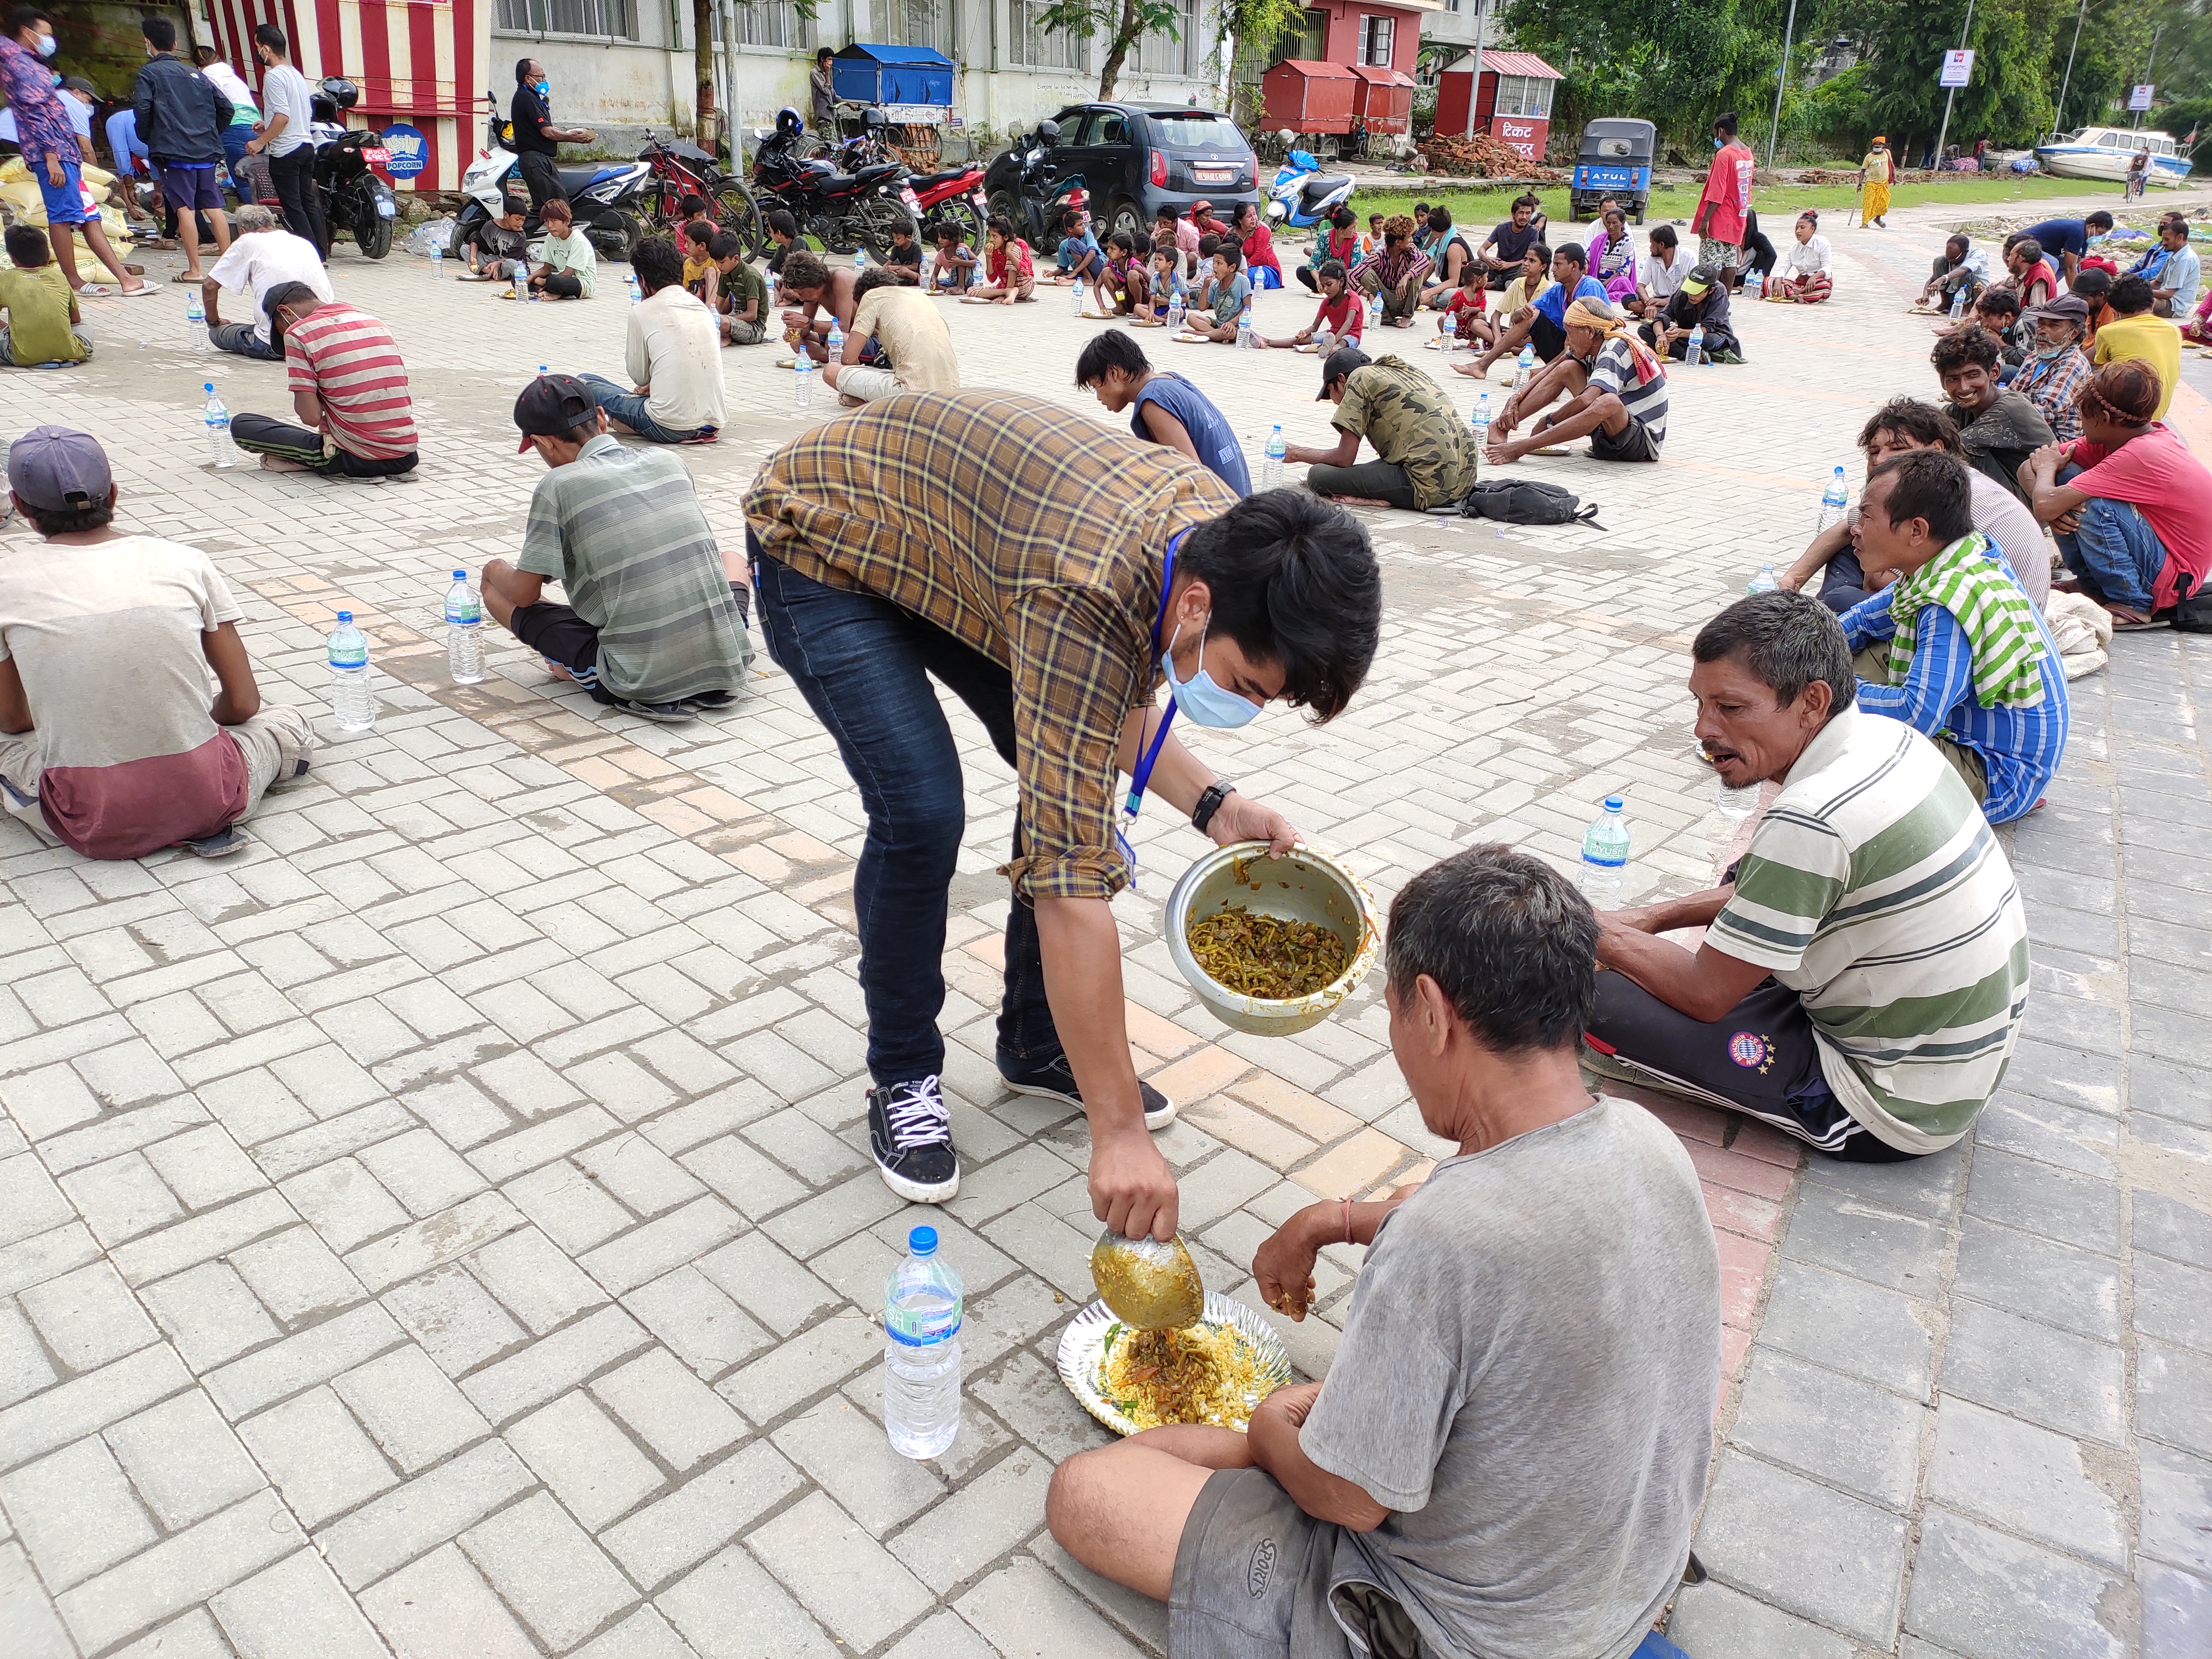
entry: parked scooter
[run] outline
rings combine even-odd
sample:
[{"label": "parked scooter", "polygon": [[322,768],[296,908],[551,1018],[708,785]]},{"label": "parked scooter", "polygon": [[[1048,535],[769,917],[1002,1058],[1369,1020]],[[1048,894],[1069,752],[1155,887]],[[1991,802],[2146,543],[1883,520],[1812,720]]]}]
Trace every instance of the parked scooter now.
[{"label": "parked scooter", "polygon": [[311,97],[310,137],[314,146],[314,179],[326,234],[349,231],[360,252],[369,259],[382,259],[390,250],[398,207],[392,188],[372,167],[390,159],[379,131],[346,127],[343,114],[358,102],[358,89],[351,81],[332,76],[321,81]]},{"label": "parked scooter", "polygon": [[1011,148],[991,162],[984,180],[991,214],[1007,217],[1019,236],[1038,252],[1054,254],[1061,240],[1060,223],[1066,207],[1088,208],[1089,198],[1080,172],[1061,175],[1048,153],[1060,134],[1057,122],[1045,119],[1032,133],[1018,137]]},{"label": "parked scooter", "polygon": [[1293,149],[1269,186],[1266,215],[1273,224],[1296,229],[1327,224],[1336,210],[1346,204],[1354,191],[1355,179],[1352,175],[1322,173],[1318,161],[1309,152]]},{"label": "parked scooter", "polygon": [[[571,205],[575,223],[584,228],[599,258],[627,262],[644,233],[638,212],[641,193],[653,176],[653,167],[644,161],[606,163],[588,162],[556,168],[561,189]],[[512,124],[501,116],[495,94],[484,94],[488,111],[484,147],[463,173],[462,193],[467,198],[457,217],[447,252],[461,258],[480,230],[503,210],[509,190],[521,190],[520,173],[512,143]],[[541,228],[533,211],[526,216],[526,232],[535,236]]]}]

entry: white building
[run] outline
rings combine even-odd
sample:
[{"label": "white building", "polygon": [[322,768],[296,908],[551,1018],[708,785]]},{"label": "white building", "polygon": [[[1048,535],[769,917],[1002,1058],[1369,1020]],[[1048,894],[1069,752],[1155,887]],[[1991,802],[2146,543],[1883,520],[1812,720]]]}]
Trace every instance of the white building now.
[{"label": "white building", "polygon": [[[808,77],[817,45],[840,48],[856,40],[933,47],[957,62],[953,111],[967,125],[1002,136],[1073,103],[1095,98],[1106,42],[1042,31],[1032,20],[1044,8],[1028,0],[823,0],[811,22],[786,0],[750,4],[715,0],[717,99],[740,130],[769,126],[781,106],[808,111]],[[592,126],[610,153],[634,149],[644,130],[691,131],[696,77],[691,0],[495,0],[491,29],[491,77],[488,83],[504,107],[514,89],[514,62],[533,56],[546,66],[557,121]],[[1163,33],[1148,36],[1121,68],[1115,95],[1121,99],[1214,104],[1219,98],[1212,11],[1195,0],[1182,0],[1185,23],[1179,40]]]}]

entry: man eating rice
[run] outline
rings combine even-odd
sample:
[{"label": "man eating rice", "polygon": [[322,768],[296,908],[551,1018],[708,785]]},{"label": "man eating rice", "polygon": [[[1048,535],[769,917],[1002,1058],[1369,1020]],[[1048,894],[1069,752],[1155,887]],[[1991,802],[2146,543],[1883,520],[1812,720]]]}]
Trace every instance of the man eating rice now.
[{"label": "man eating rice", "polygon": [[1170,1659],[1459,1659],[1510,1653],[1620,1659],[1638,1650],[1680,1580],[1706,1478],[1721,1369],[1717,1249],[1692,1164],[1674,1135],[1638,1106],[1587,1093],[1576,1055],[1595,995],[1596,919],[1568,881],[1536,860],[1496,845],[1462,851],[1413,878],[1391,908],[1387,957],[1391,1046],[1426,1127],[1460,1147],[1423,1182],[1381,1202],[1332,1201],[1300,1211],[1261,1248],[1253,1267],[1261,1297],[1295,1319],[1305,1315],[1317,1249],[1340,1241],[1370,1245],[1337,1354],[1323,1382],[1279,1389],[1256,1408],[1247,1432],[1188,1424],[1155,1429],[1063,1463],[1047,1497],[1053,1537],[1092,1570],[1169,1604]]}]

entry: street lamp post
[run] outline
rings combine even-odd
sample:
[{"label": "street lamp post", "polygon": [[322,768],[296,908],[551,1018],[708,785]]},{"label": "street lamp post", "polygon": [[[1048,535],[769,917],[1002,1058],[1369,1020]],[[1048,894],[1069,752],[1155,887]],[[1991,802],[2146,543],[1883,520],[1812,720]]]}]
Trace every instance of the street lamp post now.
[{"label": "street lamp post", "polygon": [[1790,57],[1796,0],[1790,0],[1780,67],[1778,72],[1778,83],[1767,151],[1766,164],[1770,171],[1773,167],[1779,121]]},{"label": "street lamp post", "polygon": [[[1954,87],[1949,89],[1944,114],[1939,133],[1935,158],[1937,170],[1942,170],[1944,156],[1945,142],[1958,88]],[[1960,42],[1960,49],[1964,50],[1970,34],[1974,0],[1970,0]]]},{"label": "street lamp post", "polygon": [[2078,48],[2079,38],[2086,15],[2087,0],[2081,0],[2075,31],[2070,46],[2065,71],[2062,80],[2062,87],[2054,114],[2054,126],[2049,137],[2055,142],[2063,128],[2063,113],[2064,101],[2070,86],[2070,74]]}]

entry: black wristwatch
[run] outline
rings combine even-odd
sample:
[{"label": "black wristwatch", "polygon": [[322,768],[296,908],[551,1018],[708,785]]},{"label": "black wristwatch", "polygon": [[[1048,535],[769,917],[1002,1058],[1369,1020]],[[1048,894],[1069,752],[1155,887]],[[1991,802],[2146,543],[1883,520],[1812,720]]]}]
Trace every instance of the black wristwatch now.
[{"label": "black wristwatch", "polygon": [[1212,819],[1229,794],[1234,793],[1235,785],[1222,781],[1215,781],[1205,789],[1194,809],[1191,820],[1194,827],[1202,832],[1206,831]]}]

